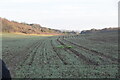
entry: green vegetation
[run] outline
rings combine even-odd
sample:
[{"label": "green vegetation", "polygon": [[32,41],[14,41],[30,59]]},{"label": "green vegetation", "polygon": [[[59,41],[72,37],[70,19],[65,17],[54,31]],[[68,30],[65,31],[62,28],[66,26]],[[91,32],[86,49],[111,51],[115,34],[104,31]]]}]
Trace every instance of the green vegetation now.
[{"label": "green vegetation", "polygon": [[65,46],[68,48],[74,48],[71,46]]},{"label": "green vegetation", "polygon": [[71,46],[66,46],[61,45],[57,46],[57,48],[74,48]]},{"label": "green vegetation", "polygon": [[90,34],[74,35],[54,36],[45,37],[41,36],[28,36],[24,35],[8,34],[3,34],[2,36],[3,42],[2,51],[3,59],[9,68],[11,73],[12,77],[19,78],[114,78],[118,77],[118,61],[117,63],[118,57],[118,41],[117,32],[110,32],[106,33],[100,33]]},{"label": "green vegetation", "polygon": [[66,48],[64,46],[60,45],[58,46],[56,47],[58,48]]}]

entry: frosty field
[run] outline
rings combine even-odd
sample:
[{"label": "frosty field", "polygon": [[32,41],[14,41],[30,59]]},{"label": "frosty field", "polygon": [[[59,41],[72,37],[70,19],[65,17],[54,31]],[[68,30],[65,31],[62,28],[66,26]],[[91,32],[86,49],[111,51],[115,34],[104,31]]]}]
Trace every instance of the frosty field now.
[{"label": "frosty field", "polygon": [[13,78],[114,78],[118,77],[118,36],[117,32],[110,32],[106,33],[88,34],[74,35],[54,36],[33,36],[14,34],[2,34],[2,57],[9,69]]}]

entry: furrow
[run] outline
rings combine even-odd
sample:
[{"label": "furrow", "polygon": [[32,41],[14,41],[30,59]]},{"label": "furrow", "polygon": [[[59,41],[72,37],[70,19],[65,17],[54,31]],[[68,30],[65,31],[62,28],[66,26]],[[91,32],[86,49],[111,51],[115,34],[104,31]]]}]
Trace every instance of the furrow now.
[{"label": "furrow", "polygon": [[32,55],[32,57],[29,63],[29,65],[32,65],[33,62],[36,54],[39,47],[42,43],[39,43],[35,48],[35,50]]},{"label": "furrow", "polygon": [[22,63],[21,61],[20,67],[17,68],[19,69],[25,64],[26,60],[30,57],[30,53],[37,47],[40,42],[39,40],[38,42],[37,42],[31,46],[32,48],[32,50],[29,46],[29,49],[23,54],[26,54],[24,59]]},{"label": "furrow", "polygon": [[91,52],[94,54],[99,55],[99,56],[111,59],[113,61],[117,61],[119,60],[110,56],[106,55],[103,53],[90,49],[87,48],[83,46],[81,46],[70,41],[66,40],[63,38],[62,37],[63,40],[78,47]]},{"label": "furrow", "polygon": [[68,64],[61,56],[53,45],[52,43],[52,39],[51,41],[51,45],[53,49],[53,50],[57,55],[61,61],[62,61],[64,65],[67,65]]},{"label": "furrow", "polygon": [[[83,55],[77,51],[71,48],[66,48],[73,53],[81,59],[83,60],[88,64],[95,65],[99,65],[99,64],[87,58]],[[61,45],[66,46],[65,44],[58,39],[57,40]]]}]

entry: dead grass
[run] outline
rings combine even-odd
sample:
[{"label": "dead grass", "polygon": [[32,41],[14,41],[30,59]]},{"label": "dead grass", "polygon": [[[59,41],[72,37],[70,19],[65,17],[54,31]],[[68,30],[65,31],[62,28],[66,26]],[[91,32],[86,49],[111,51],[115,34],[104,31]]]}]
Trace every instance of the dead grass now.
[{"label": "dead grass", "polygon": [[[53,36],[62,35],[64,34],[58,34],[52,33],[54,34],[50,33],[46,33],[48,34],[43,33],[39,34],[28,34],[20,33],[16,32],[16,33],[6,33],[8,34],[15,34],[20,35],[33,36]],[[7,34],[5,33],[0,33],[0,35],[5,34]]]}]

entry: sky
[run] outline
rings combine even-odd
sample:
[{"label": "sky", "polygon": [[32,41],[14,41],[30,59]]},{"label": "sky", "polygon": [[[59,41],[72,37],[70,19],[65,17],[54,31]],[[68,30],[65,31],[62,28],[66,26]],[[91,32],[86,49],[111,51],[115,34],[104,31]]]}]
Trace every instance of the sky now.
[{"label": "sky", "polygon": [[0,17],[5,18],[9,20],[12,20],[20,22],[32,23],[36,23],[41,25],[41,26],[55,29],[66,30],[76,30],[78,31],[91,29],[93,28],[100,29],[108,27],[117,27],[118,25],[118,1],[120,0],[0,0]]}]

